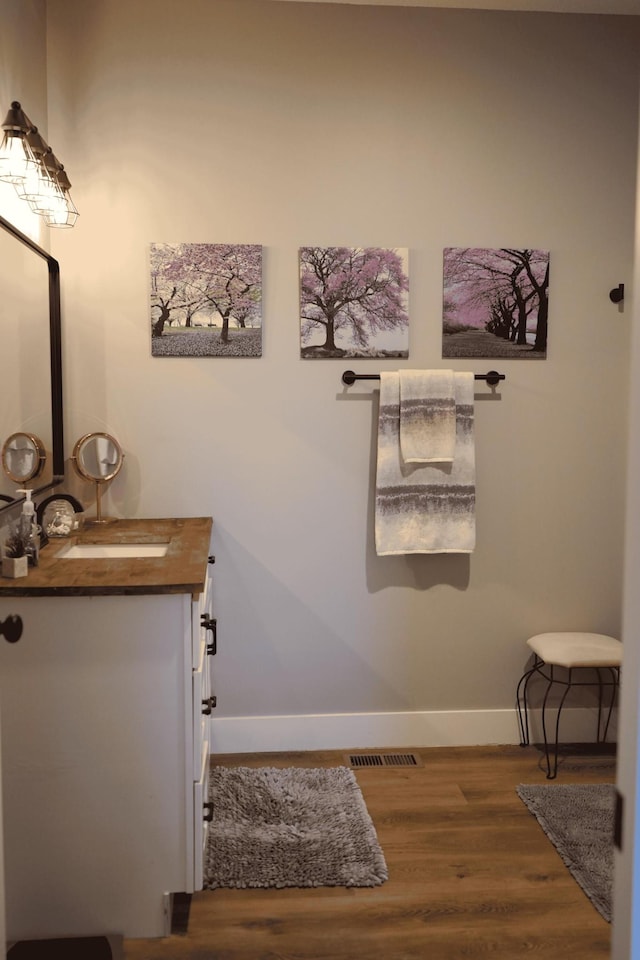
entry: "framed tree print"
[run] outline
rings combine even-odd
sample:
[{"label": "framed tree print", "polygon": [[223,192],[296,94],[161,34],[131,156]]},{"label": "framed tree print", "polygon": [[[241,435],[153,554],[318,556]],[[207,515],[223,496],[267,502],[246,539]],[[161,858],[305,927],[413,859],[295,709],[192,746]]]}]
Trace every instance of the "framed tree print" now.
[{"label": "framed tree print", "polygon": [[173,356],[260,357],[262,353],[262,247],[258,245],[193,243],[152,243],[150,253],[151,330],[151,356]]},{"label": "framed tree print", "polygon": [[498,357],[516,359],[545,359],[547,350],[548,322],[549,253],[543,250],[507,248],[494,249],[476,248],[445,248],[443,259],[443,320],[442,357]]},{"label": "framed tree print", "polygon": [[404,249],[369,247],[303,247],[299,250],[301,355],[304,360],[343,357],[407,357],[409,329],[408,302],[408,251]]}]

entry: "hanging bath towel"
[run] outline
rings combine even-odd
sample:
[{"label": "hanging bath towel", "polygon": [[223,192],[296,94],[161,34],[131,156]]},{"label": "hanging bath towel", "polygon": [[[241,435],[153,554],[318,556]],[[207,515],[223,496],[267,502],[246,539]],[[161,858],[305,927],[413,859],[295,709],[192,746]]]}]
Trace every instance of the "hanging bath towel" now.
[{"label": "hanging bath towel", "polygon": [[456,409],[454,375],[453,370],[403,370],[399,372],[400,382],[400,445],[403,462],[409,463],[453,461],[456,441]]},{"label": "hanging bath towel", "polygon": [[456,423],[456,438],[453,461],[446,463],[404,463],[400,447],[400,373],[381,373],[376,485],[375,524],[376,551],[379,556],[420,553],[471,553],[475,546],[474,378],[472,373],[454,373]]}]

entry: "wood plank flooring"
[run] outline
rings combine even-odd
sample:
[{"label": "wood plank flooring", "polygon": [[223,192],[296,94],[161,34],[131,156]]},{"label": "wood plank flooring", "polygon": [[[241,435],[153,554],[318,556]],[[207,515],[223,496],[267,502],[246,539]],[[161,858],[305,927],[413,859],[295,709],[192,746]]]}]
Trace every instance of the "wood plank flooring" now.
[{"label": "wood plank flooring", "polygon": [[[423,763],[417,767],[359,768],[355,771],[388,864],[389,880],[378,888],[355,889],[215,890],[194,895],[187,935],[163,939],[125,941],[125,960],[380,960],[457,960],[461,958],[561,960],[593,960],[610,957],[610,927],[590,903],[514,790],[518,783],[546,783],[539,751],[532,746],[412,749]],[[580,754],[561,758],[557,783],[615,782],[615,760],[611,756]],[[348,764],[343,751],[227,756],[212,761],[223,765],[328,766]]]}]

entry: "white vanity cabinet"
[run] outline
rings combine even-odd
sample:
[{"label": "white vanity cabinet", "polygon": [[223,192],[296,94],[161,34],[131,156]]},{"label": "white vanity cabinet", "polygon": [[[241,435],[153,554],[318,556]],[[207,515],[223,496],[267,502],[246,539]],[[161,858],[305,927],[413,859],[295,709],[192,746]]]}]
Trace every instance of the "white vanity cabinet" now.
[{"label": "white vanity cabinet", "polygon": [[3,597],[0,592],[0,620],[10,613],[21,615],[24,629],[20,641],[12,645],[0,638],[0,701],[2,712],[2,744],[7,936],[9,940],[118,934],[128,937],[154,937],[169,934],[170,893],[200,890],[207,824],[208,714],[214,703],[209,687],[209,656],[215,645],[215,623],[212,618],[210,580],[207,575],[204,591],[194,598],[190,593],[147,595]]}]

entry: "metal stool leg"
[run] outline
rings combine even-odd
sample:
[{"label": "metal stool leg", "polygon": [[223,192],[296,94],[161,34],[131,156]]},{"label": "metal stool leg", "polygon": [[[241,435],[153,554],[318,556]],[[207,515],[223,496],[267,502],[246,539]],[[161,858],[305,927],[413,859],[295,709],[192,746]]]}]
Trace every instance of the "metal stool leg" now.
[{"label": "metal stool leg", "polygon": [[606,667],[611,676],[611,682],[612,692],[607,714],[606,721],[602,735],[600,738],[602,703],[602,691],[604,684],[601,679],[600,668],[598,668],[599,684],[600,690],[598,720],[598,743],[605,743],[614,707],[617,701],[617,696],[619,685],[619,670],[615,667]]},{"label": "metal stool leg", "polygon": [[[548,747],[547,750],[547,779],[553,779],[557,776],[559,737],[560,718],[562,709],[571,687],[572,679],[572,670],[569,668],[569,678],[566,684],[565,689],[557,709],[555,732],[554,763],[552,773],[549,761]],[[545,747],[547,747],[546,740],[546,732],[545,735]],[[552,673],[553,676],[553,668]]]},{"label": "metal stool leg", "polygon": [[516,708],[518,717],[520,733],[520,746],[527,746],[530,742],[529,728],[528,707],[527,688],[532,675],[537,671],[537,663],[527,671],[521,677],[517,687],[516,698]]},{"label": "metal stool leg", "polygon": [[553,667],[551,667],[551,673],[550,678],[548,681],[542,705],[542,724],[543,738],[545,750],[545,755],[547,767],[547,778],[550,779],[550,764],[549,749],[546,725],[546,707],[549,694],[554,684],[553,673]]}]

